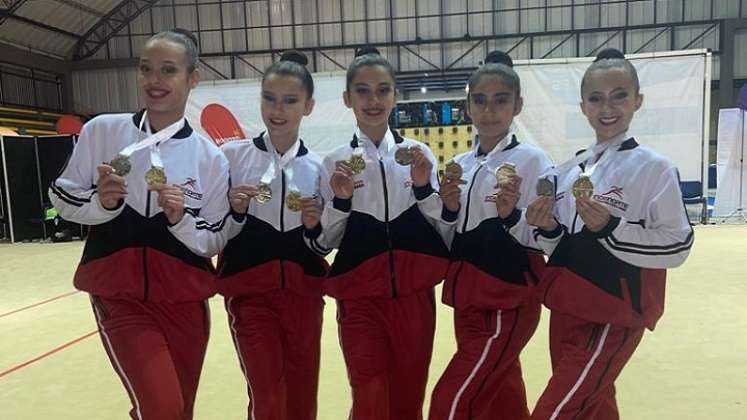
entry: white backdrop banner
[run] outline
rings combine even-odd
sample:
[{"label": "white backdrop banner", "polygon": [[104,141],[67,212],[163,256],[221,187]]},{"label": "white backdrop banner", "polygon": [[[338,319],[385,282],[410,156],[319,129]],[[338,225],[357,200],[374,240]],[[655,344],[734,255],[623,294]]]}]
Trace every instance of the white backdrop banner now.
[{"label": "white backdrop banner", "polygon": [[[356,124],[353,112],[344,105],[342,94],[345,89],[345,74],[314,74],[314,88],[315,107],[311,114],[301,121],[300,136],[310,149],[323,156],[327,154],[340,145],[351,140]],[[190,95],[186,111],[187,119],[197,126],[203,108],[211,103],[218,103],[229,109],[236,117],[248,137],[253,138],[265,129],[260,113],[261,90],[260,80],[245,80],[226,81],[201,83]],[[197,128],[205,134],[201,127]]]},{"label": "white backdrop banner", "polygon": [[[747,156],[747,150],[744,146],[747,124],[745,120],[745,111],[737,108],[720,110],[719,119],[717,146],[717,191],[714,206],[714,216],[721,217],[730,215],[738,208],[747,204],[747,169],[742,162]],[[739,203],[740,195],[740,186],[742,190],[742,203]]]},{"label": "white backdrop banner", "polygon": [[[706,90],[709,85],[710,55],[702,50],[633,55],[629,58],[638,70],[644,100],[642,108],[635,116],[629,134],[674,161],[679,168],[682,180],[700,180],[706,183],[704,169],[706,143],[704,133],[706,129],[704,116],[709,108],[710,98]],[[515,120],[515,128],[521,140],[542,147],[556,163],[564,161],[594,142],[594,133],[579,108],[581,79],[592,58],[516,61],[516,69],[520,76],[525,104],[523,112]],[[343,73],[315,75],[315,94],[316,106],[311,116],[304,119],[301,128],[301,135],[311,149],[322,155],[349,141],[355,126],[354,114],[341,101],[346,78]],[[186,116],[193,122],[199,121],[201,109],[213,102],[224,105],[234,113],[242,125],[247,136],[252,137],[263,130],[260,112],[260,83],[256,80],[231,81],[203,83],[191,93]]]}]

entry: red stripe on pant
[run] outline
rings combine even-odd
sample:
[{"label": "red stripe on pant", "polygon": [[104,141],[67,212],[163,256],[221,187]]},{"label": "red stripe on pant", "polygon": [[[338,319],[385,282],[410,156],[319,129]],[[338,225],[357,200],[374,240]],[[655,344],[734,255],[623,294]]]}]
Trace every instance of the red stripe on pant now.
[{"label": "red stripe on pant", "polygon": [[619,418],[615,398],[614,382],[636,349],[644,333],[644,328],[633,329],[593,323],[568,315],[553,312],[551,316],[550,331],[550,348],[553,367],[553,374],[532,415],[532,420],[615,420]]},{"label": "red stripe on pant", "polygon": [[349,419],[354,420],[422,420],[422,408],[432,351],[435,328],[435,299],[433,289],[426,289],[409,295],[393,298],[373,298],[338,301],[338,322],[340,341],[352,390],[353,404]]},{"label": "red stripe on pant", "polygon": [[455,310],[455,331],[457,338],[457,351],[433,391],[429,416],[429,420],[470,420],[503,418],[514,420],[528,419],[529,415],[519,359],[520,353],[534,333],[539,322],[541,309],[540,304],[532,302],[515,309],[505,310],[483,310],[473,309]]},{"label": "red stripe on pant", "polygon": [[324,304],[322,298],[299,295],[289,290],[277,290],[261,294],[226,298],[226,307],[229,317],[229,325],[242,369],[246,377],[249,393],[248,420],[315,420],[317,413],[317,400],[323,308]]},{"label": "red stripe on pant", "polygon": [[192,420],[194,403],[209,336],[209,308],[206,301],[179,303],[152,303],[126,299],[111,299],[92,296],[92,303],[102,341],[112,364],[129,394],[133,407],[130,412],[130,417],[135,420]]}]

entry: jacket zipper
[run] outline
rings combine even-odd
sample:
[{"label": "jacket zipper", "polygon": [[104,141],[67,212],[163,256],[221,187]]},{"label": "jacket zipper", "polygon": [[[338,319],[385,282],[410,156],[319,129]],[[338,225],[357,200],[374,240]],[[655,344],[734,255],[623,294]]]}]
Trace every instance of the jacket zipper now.
[{"label": "jacket zipper", "polygon": [[[471,193],[474,186],[477,175],[482,168],[482,165],[480,165],[473,175],[468,192],[466,203],[465,214],[465,218],[463,224],[462,231],[463,235],[466,231],[469,218],[470,210]],[[455,272],[454,282],[452,290],[452,302],[456,305],[456,291],[457,289],[456,285],[464,263],[465,262],[461,261],[456,273]]]},{"label": "jacket zipper", "polygon": [[[280,220],[280,224],[281,236],[284,232],[284,214],[286,190],[286,180],[285,173],[281,171],[281,197]],[[285,283],[286,283],[284,267],[284,261],[282,257],[280,259],[281,289],[285,289]]]},{"label": "jacket zipper", "polygon": [[393,298],[397,298],[396,278],[395,271],[393,249],[389,224],[389,213],[388,190],[383,160],[380,157],[379,163],[383,187],[385,210],[385,230],[387,238],[389,257],[390,276]]},{"label": "jacket zipper", "polygon": [[[149,292],[149,281],[147,259],[147,246],[143,246],[142,249],[143,273],[144,277],[144,291],[143,298],[144,302],[148,302]],[[150,216],[151,198],[152,191],[149,190],[147,194],[146,211],[146,217],[148,220]]]}]

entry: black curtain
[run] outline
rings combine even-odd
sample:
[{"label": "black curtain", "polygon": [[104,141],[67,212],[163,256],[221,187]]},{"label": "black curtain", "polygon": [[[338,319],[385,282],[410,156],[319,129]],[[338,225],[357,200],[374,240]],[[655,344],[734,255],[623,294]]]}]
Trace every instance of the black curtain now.
[{"label": "black curtain", "polygon": [[82,236],[81,225],[63,221],[56,225],[52,222],[45,222],[46,210],[52,206],[48,196],[48,188],[51,182],[59,176],[73,149],[75,139],[71,136],[45,136],[41,137],[7,136],[2,139],[5,150],[4,162],[8,173],[8,183],[6,191],[13,220],[12,227],[14,240],[17,242],[52,237],[56,231],[69,228],[74,236]]}]

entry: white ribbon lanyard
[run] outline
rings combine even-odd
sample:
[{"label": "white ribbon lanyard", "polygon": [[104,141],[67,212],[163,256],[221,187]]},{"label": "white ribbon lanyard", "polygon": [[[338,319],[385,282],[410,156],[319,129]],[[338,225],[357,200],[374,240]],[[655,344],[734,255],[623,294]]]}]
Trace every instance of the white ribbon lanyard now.
[{"label": "white ribbon lanyard", "polygon": [[[590,147],[582,153],[558,166],[555,167],[547,174],[551,176],[557,176],[566,172],[580,164],[586,162],[582,175],[590,177],[598,166],[611,157],[612,153],[609,153],[609,149],[620,145],[623,141],[617,140],[615,141],[607,141]],[[598,154],[602,155],[594,162],[589,161],[595,158]],[[626,137],[622,136],[623,140]]]},{"label": "white ribbon lanyard", "polygon": [[351,157],[354,156],[359,156],[363,159],[365,152],[364,147],[360,144],[362,143],[361,136],[357,134],[354,135],[355,139],[356,146],[351,153]]},{"label": "white ribbon lanyard", "polygon": [[290,191],[300,192],[294,181],[293,170],[293,166],[290,164],[297,154],[300,148],[300,140],[297,139],[295,142],[287,152],[281,156],[279,154],[268,138],[269,134],[265,136],[263,136],[263,141],[268,152],[272,153],[272,161],[261,178],[260,183],[270,185],[275,178],[278,170],[285,173],[287,179],[289,192]]},{"label": "white ribbon lanyard", "polygon": [[184,117],[155,134],[151,134],[150,126],[147,122],[147,111],[145,111],[141,119],[138,129],[141,133],[145,125],[149,137],[128,146],[118,153],[128,158],[135,152],[146,148],[151,147],[150,156],[152,166],[164,168],[160,155],[160,149],[154,145],[165,142],[171,138],[184,127],[186,121]]}]

